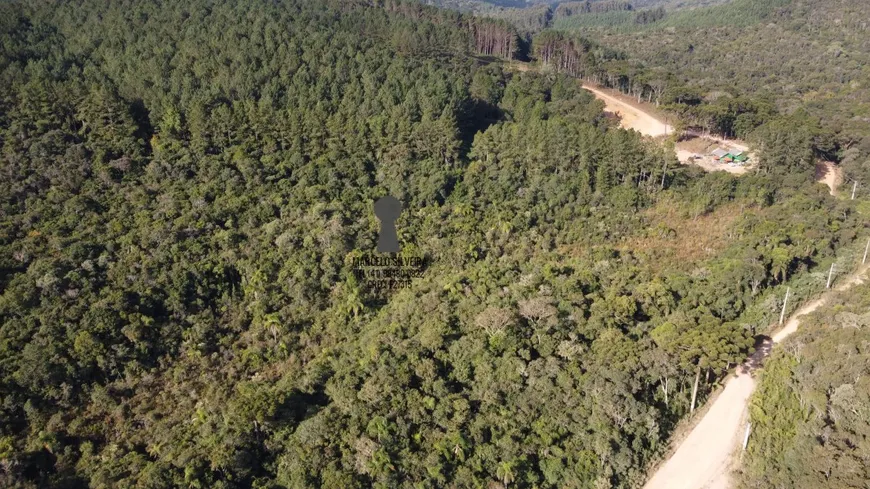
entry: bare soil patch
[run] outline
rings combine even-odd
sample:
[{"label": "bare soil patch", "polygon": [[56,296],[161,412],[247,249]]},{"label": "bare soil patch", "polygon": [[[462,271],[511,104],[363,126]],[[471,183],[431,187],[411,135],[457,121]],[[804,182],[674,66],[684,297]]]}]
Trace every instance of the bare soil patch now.
[{"label": "bare soil patch", "polygon": [[632,102],[618,95],[583,82],[583,88],[588,90],[605,103],[605,111],[614,114],[619,117],[621,127],[635,130],[644,135],[654,137],[667,136],[673,132],[673,128],[669,125],[655,117],[647,111],[639,107],[637,103]]},{"label": "bare soil patch", "polygon": [[[734,174],[744,174],[750,169],[751,165],[741,165],[716,161],[710,153],[717,148],[721,148],[727,151],[737,150],[744,151],[745,145],[738,141],[724,141],[720,139],[703,135],[696,135],[691,133],[683,136],[676,146],[678,160],[683,164],[693,164],[701,167],[707,171],[724,171]],[[749,153],[750,162],[754,161],[756,155]]]},{"label": "bare soil patch", "polygon": [[[676,147],[676,155],[682,164],[694,164],[708,171],[724,171],[739,175],[747,172],[755,158],[745,143],[738,140],[727,140],[714,136],[693,131],[687,131],[681,138]],[[620,127],[635,130],[646,136],[662,139],[672,135],[674,130],[666,121],[666,117],[652,104],[638,101],[615,90],[599,87],[583,81],[582,87],[588,90],[605,103],[605,114],[618,120]],[[716,162],[709,153],[718,146],[728,150],[738,150],[749,153],[750,164],[745,166]],[[536,67],[528,63],[514,61],[505,65],[508,69],[520,72],[533,71]]]},{"label": "bare soil patch", "polygon": [[815,172],[815,177],[816,181],[823,183],[829,187],[831,195],[835,195],[838,188],[843,183],[843,177],[841,168],[833,162],[827,161],[820,161],[816,163]]}]

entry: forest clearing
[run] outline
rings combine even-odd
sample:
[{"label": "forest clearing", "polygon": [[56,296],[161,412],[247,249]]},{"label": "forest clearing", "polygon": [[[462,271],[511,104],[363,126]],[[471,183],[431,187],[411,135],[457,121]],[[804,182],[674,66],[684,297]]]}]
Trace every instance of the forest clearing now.
[{"label": "forest clearing", "polygon": [[[732,473],[735,467],[733,455],[739,448],[745,434],[749,399],[756,387],[756,382],[745,363],[726,384],[705,415],[680,444],[667,461],[659,467],[644,488],[652,489],[728,489],[732,487]],[[772,336],[773,344],[780,343],[796,332],[802,316],[809,314],[825,304],[834,292],[840,292],[862,283],[869,267],[863,266],[839,286],[805,305],[792,314],[784,326]]]},{"label": "forest clearing", "polygon": [[[605,112],[613,114],[619,118],[620,127],[635,130],[646,136],[657,138],[673,134],[674,128],[646,109],[640,104],[626,100],[626,97],[616,91],[583,83],[583,88],[593,93],[597,98],[605,103]],[[709,135],[690,130],[684,132],[675,146],[676,155],[680,163],[697,165],[707,171],[724,171],[734,174],[745,174],[751,166],[743,166],[732,164],[727,164],[716,161],[710,156],[710,152],[717,147],[723,147],[728,150],[749,151],[748,145],[738,140],[725,140]],[[754,160],[756,155],[750,152],[750,161]]]},{"label": "forest clearing", "polygon": [[[594,85],[587,82],[581,82],[582,86],[605,104],[604,111],[618,118],[620,127],[636,131],[645,136],[656,138],[662,138],[674,134],[674,128],[658,115],[645,108],[642,103],[637,103],[618,91]],[[697,165],[707,171],[724,171],[734,174],[745,174],[752,165],[742,166],[722,163],[713,160],[709,153],[716,147],[723,147],[728,150],[749,151],[748,145],[738,140],[726,140],[691,130],[683,132],[675,146],[676,155],[680,163]],[[505,65],[508,69],[521,72],[533,71],[534,65],[514,60]],[[755,154],[750,153],[750,161],[754,161]]]},{"label": "forest clearing", "polygon": [[[723,171],[737,175],[745,174],[753,166],[723,163],[714,160],[710,154],[715,147],[722,147],[729,151],[736,150],[748,153],[750,163],[757,160],[756,152],[750,152],[748,145],[743,141],[732,139],[728,140],[691,130],[684,132],[675,146],[676,155],[682,165],[694,164],[709,172],[716,171]],[[613,90],[594,86],[583,82],[583,87],[605,103],[605,111],[617,115],[622,128],[635,130],[646,136],[656,138],[672,134],[675,129],[640,105],[624,100],[626,97]],[[843,181],[842,171],[834,162],[819,162],[816,169],[816,181],[829,187],[831,195],[834,195],[838,187]]]},{"label": "forest clearing", "polygon": [[[722,171],[739,175],[744,174],[752,167],[752,163],[757,159],[757,155],[749,150],[745,143],[735,140],[726,140],[707,134],[703,134],[692,131],[685,131],[675,145],[678,159],[682,164],[693,164],[699,166],[707,171]],[[748,159],[743,163],[721,160],[716,156],[716,152],[723,153],[732,153],[745,154]]]}]

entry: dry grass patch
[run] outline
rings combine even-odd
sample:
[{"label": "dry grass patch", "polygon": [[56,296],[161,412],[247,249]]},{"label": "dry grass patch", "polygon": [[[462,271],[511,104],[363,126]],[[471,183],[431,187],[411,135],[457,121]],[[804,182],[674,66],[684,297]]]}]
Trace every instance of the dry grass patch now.
[{"label": "dry grass patch", "polygon": [[674,201],[663,201],[644,212],[644,220],[647,224],[646,228],[635,236],[629,238],[618,248],[656,257],[659,268],[689,267],[700,261],[716,255],[729,245],[730,231],[733,224],[744,211],[740,204],[732,203],[721,206],[712,212],[694,219]]}]

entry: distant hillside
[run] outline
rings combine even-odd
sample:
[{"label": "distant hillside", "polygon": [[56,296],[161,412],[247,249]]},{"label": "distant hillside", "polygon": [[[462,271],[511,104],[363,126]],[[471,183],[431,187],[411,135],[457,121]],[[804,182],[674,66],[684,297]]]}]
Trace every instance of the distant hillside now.
[{"label": "distant hillside", "polygon": [[[434,6],[464,11],[484,11],[492,9],[507,8],[520,9],[543,5],[548,5],[554,9],[564,4],[579,3],[596,3],[609,0],[572,1],[522,0],[419,0],[423,3]],[[657,7],[661,6],[672,9],[691,8],[701,7],[723,3],[728,0],[635,0],[630,2],[634,8],[639,9]]]},{"label": "distant hillside", "polygon": [[703,97],[713,98],[726,94],[767,96],[781,112],[817,120],[820,132],[816,142],[830,157],[843,161],[850,178],[870,179],[867,157],[870,151],[870,87],[866,66],[870,65],[870,23],[866,16],[868,2],[861,0],[774,0],[767,2],[735,0],[725,4],[688,10],[668,10],[662,19],[646,24],[635,22],[635,12],[618,12],[595,13],[554,19],[554,27],[566,31],[577,31],[607,47],[626,53],[630,64],[667,70],[684,83],[695,87]]},{"label": "distant hillside", "polygon": [[[536,32],[551,27],[570,28],[583,26],[588,23],[595,26],[606,25],[630,24],[638,18],[644,18],[652,11],[675,10],[683,9],[695,11],[696,8],[720,4],[728,0],[576,0],[557,2],[549,2],[545,0],[418,0],[426,5],[507,20],[516,26],[519,31],[525,33]],[[655,20],[663,16],[659,14]]]},{"label": "distant hillside", "polygon": [[420,0],[423,4],[467,12],[481,12],[496,11],[503,8],[520,9],[536,5],[546,5],[550,3],[545,0]]},{"label": "distant hillside", "polygon": [[726,3],[730,0],[635,0],[631,2],[636,9],[640,9],[658,7],[664,7],[668,9],[690,9]]},{"label": "distant hillside", "polygon": [[[646,25],[652,22],[636,22],[636,14],[615,15],[611,12],[619,10],[649,11],[654,7],[669,12],[659,18],[655,27],[683,27],[700,28],[722,26],[740,29],[762,22],[780,9],[790,4],[792,0],[772,0],[760,3],[752,0],[735,0],[728,2],[715,1],[707,2],[676,2],[652,0],[648,1],[631,2],[632,9],[600,8],[589,9],[585,12],[576,9],[572,11],[573,15],[558,15],[553,27],[564,29],[595,27],[605,27],[625,32],[636,30],[638,25]],[[569,2],[558,6],[557,12],[569,5],[582,2]],[[611,3],[629,3],[627,2],[607,2]]]}]

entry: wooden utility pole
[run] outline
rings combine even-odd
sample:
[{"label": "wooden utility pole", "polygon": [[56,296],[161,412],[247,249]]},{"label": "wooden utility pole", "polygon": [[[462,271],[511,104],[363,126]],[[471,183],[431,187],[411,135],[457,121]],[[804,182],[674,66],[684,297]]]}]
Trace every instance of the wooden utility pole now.
[{"label": "wooden utility pole", "polygon": [[751,428],[751,422],[747,424],[747,426],[746,431],[744,436],[743,445],[743,451],[745,451],[747,447]]},{"label": "wooden utility pole", "polygon": [[664,163],[663,170],[661,184],[661,190],[663,190],[664,189],[666,173],[667,169],[667,161],[666,159]]},{"label": "wooden utility pole", "polygon": [[851,195],[851,200],[854,200],[855,196],[856,189],[857,185],[857,180],[853,183],[853,187]]},{"label": "wooden utility pole", "polygon": [[694,383],[692,395],[691,400],[690,414],[693,413],[695,408],[698,389],[698,385],[699,383],[701,370],[700,365],[697,369],[696,377]]},{"label": "wooden utility pole", "polygon": [[785,296],[785,298],[782,309],[779,322],[779,325],[782,326],[784,319],[785,314],[788,300],[790,291],[790,287],[789,287]]},{"label": "wooden utility pole", "polygon": [[868,250],[870,250],[870,238],[868,238],[868,240],[867,244],[865,248],[865,252],[862,261],[862,265],[866,263],[866,261],[868,254]]},{"label": "wooden utility pole", "polygon": [[833,262],[830,268],[829,275],[829,276],[827,280],[826,289],[829,289],[831,284],[832,276],[834,269],[834,265]]}]

